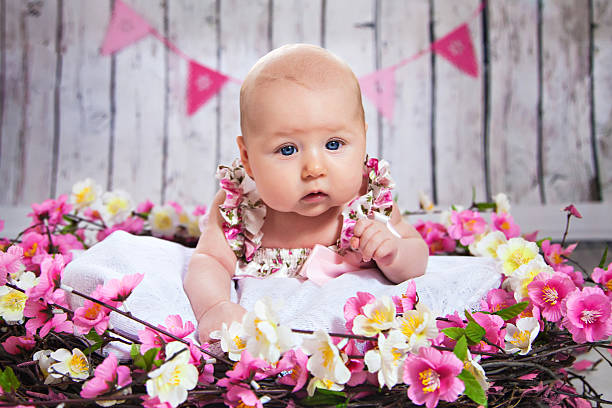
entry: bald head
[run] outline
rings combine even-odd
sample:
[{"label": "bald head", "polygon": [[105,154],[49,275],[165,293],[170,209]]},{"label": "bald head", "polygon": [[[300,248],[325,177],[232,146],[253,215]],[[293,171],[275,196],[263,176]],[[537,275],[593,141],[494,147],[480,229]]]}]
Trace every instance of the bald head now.
[{"label": "bald head", "polygon": [[242,135],[246,137],[250,126],[255,118],[249,115],[250,107],[257,98],[259,90],[269,85],[286,81],[314,91],[327,89],[331,87],[341,87],[350,92],[360,119],[364,122],[364,116],[361,98],[361,93],[358,81],[351,69],[346,63],[330,52],[318,46],[305,44],[292,44],[280,47],[263,56],[252,68],[247,75],[242,85],[240,93],[240,122]]}]

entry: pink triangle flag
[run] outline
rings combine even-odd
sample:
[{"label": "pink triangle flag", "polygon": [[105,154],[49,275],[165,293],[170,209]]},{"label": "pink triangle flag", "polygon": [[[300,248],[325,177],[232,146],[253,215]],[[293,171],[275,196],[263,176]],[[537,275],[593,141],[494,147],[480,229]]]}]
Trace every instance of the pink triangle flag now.
[{"label": "pink triangle flag", "polygon": [[191,116],[204,104],[213,96],[217,93],[229,78],[217,71],[208,68],[193,61],[189,61],[188,87],[187,90],[187,113]]},{"label": "pink triangle flag", "polygon": [[444,57],[459,69],[472,77],[477,77],[479,69],[470,35],[470,31],[467,24],[463,24],[456,29],[432,44],[432,50],[436,53]]},{"label": "pink triangle flag", "polygon": [[381,114],[388,119],[392,121],[394,112],[395,92],[396,83],[395,80],[395,72],[396,66],[380,70],[360,78],[359,81],[362,92],[373,102]]},{"label": "pink triangle flag", "polygon": [[152,32],[152,28],[146,20],[135,11],[120,0],[116,0],[112,15],[101,50],[101,55],[109,55],[143,38]]}]

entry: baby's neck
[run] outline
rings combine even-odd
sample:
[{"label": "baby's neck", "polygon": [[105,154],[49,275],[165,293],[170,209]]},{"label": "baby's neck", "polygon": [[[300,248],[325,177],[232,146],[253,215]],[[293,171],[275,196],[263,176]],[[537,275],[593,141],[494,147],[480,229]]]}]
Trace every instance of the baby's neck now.
[{"label": "baby's neck", "polygon": [[262,228],[263,235],[262,246],[273,248],[310,248],[317,244],[327,246],[335,244],[340,234],[342,226],[342,207],[333,207],[321,215],[312,217],[290,212],[288,213],[276,211],[268,207],[264,224]]}]

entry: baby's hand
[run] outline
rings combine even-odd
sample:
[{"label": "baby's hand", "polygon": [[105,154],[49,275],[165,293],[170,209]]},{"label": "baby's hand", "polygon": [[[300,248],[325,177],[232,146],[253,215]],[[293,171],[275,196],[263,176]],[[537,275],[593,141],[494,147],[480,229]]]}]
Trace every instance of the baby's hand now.
[{"label": "baby's hand", "polygon": [[220,330],[224,321],[229,326],[232,321],[242,322],[242,319],[246,311],[242,306],[228,301],[223,301],[218,303],[202,315],[198,323],[198,334],[200,343],[210,342],[210,333],[215,330]]},{"label": "baby's hand", "polygon": [[391,264],[395,259],[398,253],[399,243],[401,239],[396,236],[389,230],[385,224],[371,219],[361,219],[356,222],[354,229],[354,235],[350,241],[351,248],[360,252],[364,261],[367,262],[373,259],[379,267]]}]

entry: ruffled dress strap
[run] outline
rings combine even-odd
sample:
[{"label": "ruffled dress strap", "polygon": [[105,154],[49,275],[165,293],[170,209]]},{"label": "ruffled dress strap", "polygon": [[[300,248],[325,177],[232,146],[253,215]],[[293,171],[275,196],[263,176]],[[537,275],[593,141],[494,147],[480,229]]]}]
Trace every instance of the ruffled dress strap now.
[{"label": "ruffled dress strap", "polygon": [[367,193],[351,201],[342,212],[343,218],[343,224],[340,237],[338,243],[339,252],[342,253],[350,248],[350,239],[352,238],[355,224],[358,219],[372,217],[377,213],[376,219],[389,219],[393,206],[393,200],[392,191],[395,186],[394,182],[390,175],[389,168],[389,163],[385,160],[379,160],[375,158],[366,158],[364,166],[364,174],[368,179]]},{"label": "ruffled dress strap", "polygon": [[238,259],[244,262],[250,262],[256,251],[260,246],[263,235],[261,231],[266,213],[266,208],[257,191],[255,183],[247,174],[240,160],[236,159],[231,166],[219,166],[216,175],[219,180],[220,186],[225,192],[226,196],[224,202],[218,207],[223,219],[223,230],[226,240]]}]

